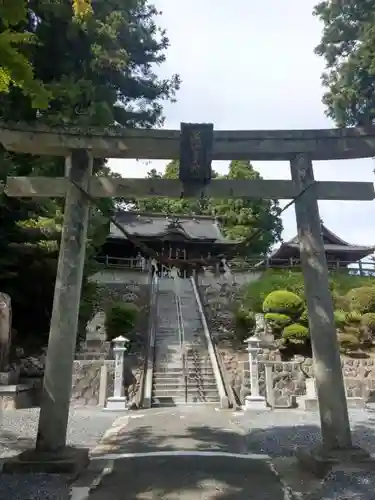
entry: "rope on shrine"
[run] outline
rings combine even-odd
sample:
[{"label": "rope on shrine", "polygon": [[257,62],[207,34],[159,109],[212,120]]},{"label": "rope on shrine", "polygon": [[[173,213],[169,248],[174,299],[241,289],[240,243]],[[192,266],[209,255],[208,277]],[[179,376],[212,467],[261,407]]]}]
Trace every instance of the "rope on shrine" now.
[{"label": "rope on shrine", "polygon": [[[270,227],[260,228],[253,233],[238,244],[234,248],[230,253],[222,254],[215,258],[199,259],[171,259],[160,254],[147,245],[143,243],[140,239],[126,231],[122,225],[118,223],[114,217],[110,213],[106,213],[93,196],[92,196],[83,188],[72,179],[70,181],[102,214],[106,218],[136,247],[140,249],[147,256],[155,259],[158,263],[172,267],[174,266],[182,270],[193,269],[197,270],[203,266],[208,266],[218,263],[223,256],[227,258],[238,254],[241,248],[245,248],[253,241],[271,228]],[[295,203],[309,189],[316,183],[315,179],[296,196],[280,210],[279,215],[283,213]]]}]

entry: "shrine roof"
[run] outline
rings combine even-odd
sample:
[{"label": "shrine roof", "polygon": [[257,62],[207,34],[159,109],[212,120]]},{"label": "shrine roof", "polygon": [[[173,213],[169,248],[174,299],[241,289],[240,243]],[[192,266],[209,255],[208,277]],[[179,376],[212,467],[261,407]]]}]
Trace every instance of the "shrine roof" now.
[{"label": "shrine roof", "polygon": [[[375,251],[375,246],[353,245],[342,239],[330,230],[321,222],[321,232],[323,239],[324,247],[326,252],[341,254],[351,254],[359,260]],[[299,239],[297,234],[295,237],[288,241],[282,243],[279,248],[273,251],[269,258],[271,259],[287,257],[288,250],[299,250]]]},{"label": "shrine roof", "polygon": [[[116,221],[123,226],[126,231],[135,236],[146,238],[166,239],[179,236],[189,240],[198,241],[204,241],[223,244],[234,244],[238,243],[226,239],[222,233],[218,222],[214,217],[206,216],[190,216],[186,215],[176,216],[167,216],[164,214],[141,213],[132,211],[120,211],[115,214]],[[108,239],[126,239],[119,229],[111,223]]]}]

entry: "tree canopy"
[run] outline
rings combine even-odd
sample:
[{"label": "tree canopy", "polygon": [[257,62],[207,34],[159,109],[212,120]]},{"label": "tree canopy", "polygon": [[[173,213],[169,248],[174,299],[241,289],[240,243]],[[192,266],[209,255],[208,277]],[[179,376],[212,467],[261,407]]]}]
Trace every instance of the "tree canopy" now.
[{"label": "tree canopy", "polygon": [[[253,239],[245,252],[247,256],[265,254],[275,242],[280,239],[282,224],[279,214],[279,206],[277,200],[272,201],[260,199],[209,199],[203,200],[156,198],[148,198],[136,201],[136,205],[139,210],[156,213],[177,214],[190,214],[211,215],[217,217],[221,224],[225,236],[232,240],[242,240],[247,239],[259,229],[263,229],[260,235]],[[260,174],[253,167],[249,161],[232,161],[229,166],[228,174],[223,175],[213,172],[213,179],[239,179],[248,180],[261,178]],[[179,161],[172,161],[167,166],[164,174],[159,173],[154,169],[148,173],[148,177],[157,178],[178,178]]]},{"label": "tree canopy", "polygon": [[[179,76],[161,79],[155,74],[155,67],[163,63],[169,42],[164,31],[156,24],[158,12],[147,0],[132,0],[128,2],[113,0],[95,3],[95,12],[81,24],[73,17],[71,4],[63,1],[29,0],[25,21],[12,24],[14,32],[21,37],[31,33],[39,43],[20,46],[20,52],[33,70],[33,76],[48,94],[48,107],[38,107],[33,95],[11,82],[7,92],[0,92],[0,119],[60,124],[106,127],[112,125],[131,127],[154,127],[163,123],[163,102],[174,99],[179,85]],[[21,337],[34,335],[41,340],[48,331],[56,272],[58,247],[64,204],[59,200],[38,201],[8,198],[0,194],[0,291],[11,294],[13,309],[13,325]],[[50,176],[64,176],[64,158],[7,153],[0,146],[0,181],[5,181],[8,175],[29,176],[41,175]],[[92,208],[81,307],[81,326],[90,318],[97,298],[96,287],[86,279],[95,267],[94,250],[104,242],[106,227],[98,211]],[[95,159],[94,174],[112,175],[104,160]],[[105,199],[100,202],[110,211],[113,207],[113,200]],[[7,29],[3,21],[0,27],[0,38]],[[78,0],[74,3],[80,8],[84,3]],[[9,0],[11,7],[19,0]],[[3,52],[0,46],[0,67]]]},{"label": "tree canopy", "polygon": [[315,52],[326,60],[326,70],[322,77],[323,83],[327,90],[324,96],[323,101],[327,108],[327,115],[333,119],[338,126],[350,126],[374,124],[375,118],[375,0],[326,0],[319,3],[315,8],[314,13],[323,23],[323,33],[321,41]]},{"label": "tree canopy", "polygon": [[[8,93],[12,86],[20,88],[24,94],[30,97],[33,106],[46,108],[51,95],[44,86],[42,81],[35,78],[33,65],[24,49],[23,48],[39,42],[32,30],[22,30],[22,27],[27,26],[28,17],[33,14],[32,8],[29,10],[31,2],[24,0],[3,0],[0,4],[0,92]],[[73,18],[76,22],[84,22],[92,12],[91,4],[91,0],[72,0],[71,11]],[[38,23],[39,19],[34,16],[33,21],[34,25]],[[59,0],[54,1],[55,9],[59,4]]]}]

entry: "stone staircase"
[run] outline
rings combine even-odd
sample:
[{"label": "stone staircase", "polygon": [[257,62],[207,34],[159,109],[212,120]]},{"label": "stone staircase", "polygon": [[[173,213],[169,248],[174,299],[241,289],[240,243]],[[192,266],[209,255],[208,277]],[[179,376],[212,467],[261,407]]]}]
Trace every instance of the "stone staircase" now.
[{"label": "stone staircase", "polygon": [[[190,279],[178,280],[178,294],[181,300],[178,307],[174,280],[169,278],[161,278],[159,282],[157,305],[157,319],[155,341],[155,351],[153,375],[152,406],[174,406],[186,404],[196,404],[219,403],[220,401],[215,379],[203,331],[202,323],[191,281]],[[185,353],[185,372],[184,371],[183,353]],[[188,374],[186,385],[184,373]],[[180,343],[183,337],[183,344]]]}]

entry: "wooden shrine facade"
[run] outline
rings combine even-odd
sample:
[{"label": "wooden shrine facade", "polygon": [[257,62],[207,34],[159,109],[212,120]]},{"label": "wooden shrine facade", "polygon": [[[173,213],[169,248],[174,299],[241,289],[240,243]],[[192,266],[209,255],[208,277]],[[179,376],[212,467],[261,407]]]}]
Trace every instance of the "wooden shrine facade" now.
[{"label": "wooden shrine facade", "polygon": [[[227,250],[239,243],[225,238],[216,219],[208,216],[191,216],[185,215],[169,217],[163,214],[140,213],[132,211],[118,211],[114,216],[115,220],[124,228],[127,233],[135,236],[143,242],[147,247],[152,249],[159,254],[170,259],[205,259],[226,254]],[[98,255],[98,261],[114,265],[127,261],[134,262],[140,256],[147,258],[141,248],[137,248],[117,227],[110,223],[108,236]]]}]

